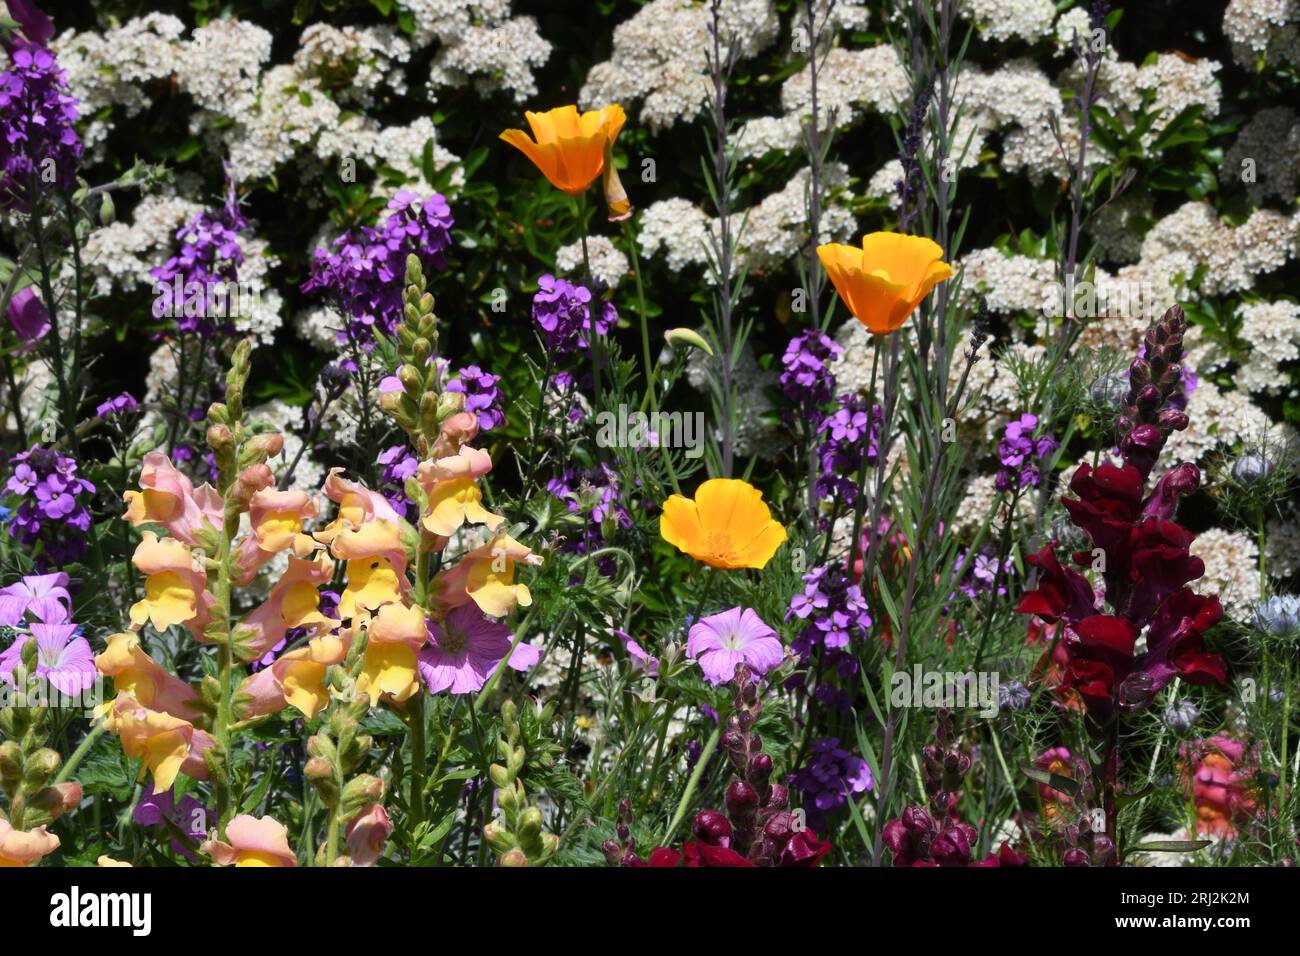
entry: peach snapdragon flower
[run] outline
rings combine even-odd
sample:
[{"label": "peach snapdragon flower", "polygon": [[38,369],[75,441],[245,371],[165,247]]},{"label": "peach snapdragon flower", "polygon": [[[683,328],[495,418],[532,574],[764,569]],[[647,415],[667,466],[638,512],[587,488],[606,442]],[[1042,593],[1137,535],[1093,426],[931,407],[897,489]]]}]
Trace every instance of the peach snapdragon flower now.
[{"label": "peach snapdragon flower", "polygon": [[227,842],[219,840],[215,830],[200,847],[200,851],[210,857],[217,866],[255,867],[297,867],[297,859],[288,842],[288,833],[286,827],[268,816],[257,818],[247,814],[239,814],[232,818],[226,827]]}]

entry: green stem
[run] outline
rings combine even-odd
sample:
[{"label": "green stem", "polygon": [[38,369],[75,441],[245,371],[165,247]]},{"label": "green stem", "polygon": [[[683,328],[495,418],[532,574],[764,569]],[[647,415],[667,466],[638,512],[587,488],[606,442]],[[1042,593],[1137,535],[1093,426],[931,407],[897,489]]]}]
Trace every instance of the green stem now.
[{"label": "green stem", "polygon": [[652,409],[657,411],[658,407],[648,324],[648,319],[642,271],[640,266],[631,218],[623,222],[624,235],[635,272],[635,278],[647,393]]},{"label": "green stem", "polygon": [[681,823],[695,794],[704,771],[719,741],[723,725],[719,722],[706,742],[669,826],[661,843],[664,847],[669,845],[678,827]]},{"label": "green stem", "polygon": [[81,761],[89,751],[97,738],[106,731],[106,722],[101,720],[93,726],[62,767],[53,780],[54,784],[66,782],[72,775]]}]

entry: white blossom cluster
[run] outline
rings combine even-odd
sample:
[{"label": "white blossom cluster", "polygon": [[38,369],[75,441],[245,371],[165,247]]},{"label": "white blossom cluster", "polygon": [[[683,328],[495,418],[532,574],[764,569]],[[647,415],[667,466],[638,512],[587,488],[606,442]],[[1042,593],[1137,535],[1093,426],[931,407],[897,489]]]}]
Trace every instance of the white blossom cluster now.
[{"label": "white blossom cluster", "polygon": [[293,63],[299,75],[313,77],[342,101],[352,101],[364,106],[373,104],[377,91],[385,87],[400,95],[406,92],[405,66],[411,55],[410,43],[390,27],[365,28],[333,26],[319,22],[304,29]]},{"label": "white blossom cluster", "polygon": [[[597,235],[588,238],[588,257],[593,278],[613,289],[629,274],[630,266],[627,256],[607,237]],[[581,276],[584,264],[582,246],[581,239],[562,247],[556,251],[556,268],[562,275]]]},{"label": "white blossom cluster", "polygon": [[[819,55],[817,92],[819,129],[844,128],[857,122],[866,113],[891,114],[909,97],[909,81],[892,45],[882,44],[856,51],[836,46]],[[783,115],[779,117],[760,117],[746,121],[735,135],[741,157],[760,156],[770,150],[790,151],[800,146],[803,125],[809,120],[811,111],[811,68],[810,64],[784,82],[781,94]]]},{"label": "white blossom cluster", "polygon": [[707,262],[710,222],[709,216],[698,206],[686,199],[674,198],[655,202],[645,209],[640,218],[638,240],[641,256],[649,258],[663,251],[669,271],[676,273],[689,266],[702,265]]},{"label": "white blossom cluster", "polygon": [[1212,528],[1196,536],[1189,549],[1191,554],[1202,559],[1205,565],[1205,574],[1198,582],[1198,588],[1205,593],[1218,595],[1226,613],[1233,618],[1242,619],[1259,599],[1260,591],[1258,560],[1258,548],[1252,536],[1219,528]]},{"label": "white blossom cluster", "polygon": [[[192,97],[197,109],[191,117],[191,131],[205,139],[212,150],[228,160],[231,175],[237,183],[268,178],[284,165],[296,161],[304,170],[346,177],[357,172],[342,166],[390,166],[412,182],[412,188],[428,189],[420,166],[425,144],[434,141],[434,168],[442,169],[458,159],[437,142],[433,122],[425,116],[405,125],[384,127],[363,111],[344,113],[344,106],[367,107],[381,95],[406,93],[405,68],[412,55],[412,44],[390,27],[337,27],[317,23],[305,28],[291,63],[271,65],[272,34],[257,24],[232,18],[215,19],[187,34],[183,22],[169,15],[152,14],[102,32],[66,32],[53,42],[84,116],[116,106],[124,117],[135,116],[154,102],[150,81],[164,82],[173,76],[176,90]],[[475,76],[478,82],[503,83],[522,96],[534,91],[529,74],[526,82],[516,73],[544,60],[550,48],[538,37],[530,44],[525,27],[536,33],[531,18],[509,19],[509,2],[503,2],[492,31],[500,64],[470,63],[490,47],[478,45],[478,55],[462,49],[465,29],[488,30],[469,2],[439,5],[447,36],[433,65],[453,84]],[[93,156],[102,146],[116,115],[90,120],[83,134]],[[440,42],[437,33],[427,33],[424,43]]]},{"label": "white blossom cluster", "polygon": [[989,40],[998,41],[1020,39],[1033,42],[1053,32],[1056,10],[1052,0],[958,0],[957,9],[961,15],[975,24],[977,30]]},{"label": "white blossom cluster", "polygon": [[430,73],[429,90],[432,98],[440,87],[458,89],[470,84],[481,92],[507,91],[521,104],[538,92],[533,72],[549,59],[553,47],[540,34],[535,19],[527,16],[513,17],[510,0],[399,0],[400,6],[411,13],[415,25],[414,42],[417,47],[437,46]]},{"label": "white blossom cluster", "polygon": [[1230,0],[1224,15],[1223,29],[1232,46],[1234,60],[1240,65],[1252,69],[1262,66],[1275,67],[1280,65],[1300,63],[1300,5],[1294,0]]},{"label": "white blossom cluster", "polygon": [[[751,271],[777,267],[808,246],[807,197],[811,172],[806,168],[793,175],[784,187],[745,210],[732,212],[733,235],[738,256]],[[702,266],[709,262],[710,230],[717,241],[720,225],[694,204],[680,198],[655,202],[643,213],[639,241],[642,255],[649,257],[664,251],[670,268],[676,271],[688,265]],[[848,206],[852,197],[847,190],[848,170],[842,164],[828,163],[823,169],[823,192],[827,201],[822,210],[820,243],[835,241],[853,241],[857,221]]]},{"label": "white blossom cluster", "polygon": [[[67,75],[69,90],[79,99],[79,110],[83,116],[96,114],[106,107],[121,107],[125,117],[134,117],[154,103],[146,84],[168,77],[185,57],[183,40],[184,24],[175,17],[163,14],[151,14],[102,33],[67,31],[55,38],[50,45]],[[111,127],[111,120],[95,118],[86,124],[82,132],[83,142],[93,158],[98,158]]]},{"label": "white blossom cluster", "polygon": [[1237,313],[1242,322],[1238,337],[1249,345],[1249,351],[1236,373],[1235,382],[1241,390],[1251,393],[1277,394],[1289,385],[1280,365],[1300,359],[1300,305],[1286,300],[1247,303],[1240,306]]},{"label": "white blossom cluster", "polygon": [[103,296],[111,293],[114,289],[131,290],[140,285],[153,286],[150,270],[161,265],[174,252],[176,231],[205,209],[201,204],[174,195],[152,194],[143,197],[135,208],[130,224],[120,220],[91,232],[82,251],[83,261],[93,279],[95,294]]},{"label": "white blossom cluster", "polygon": [[[709,5],[687,0],[652,0],[614,30],[611,60],[593,66],[579,95],[579,105],[588,110],[616,102],[625,105],[641,100],[640,119],[652,132],[672,127],[678,120],[690,120],[704,107],[708,93],[706,50],[712,50]],[[741,56],[752,56],[765,48],[776,38],[780,26],[772,0],[724,0],[721,12],[723,50],[734,44]]]}]

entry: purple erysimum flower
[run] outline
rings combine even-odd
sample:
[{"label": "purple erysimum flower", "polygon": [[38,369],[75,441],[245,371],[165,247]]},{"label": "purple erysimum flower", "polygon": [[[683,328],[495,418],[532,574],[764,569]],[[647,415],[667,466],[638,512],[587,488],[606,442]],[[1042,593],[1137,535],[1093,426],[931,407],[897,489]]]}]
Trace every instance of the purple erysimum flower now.
[{"label": "purple erysimum flower", "polygon": [[742,663],[748,665],[755,677],[761,676],[780,664],[785,652],[778,636],[752,609],[736,607],[702,619],[691,627],[688,635],[687,656],[697,661],[709,682],[715,685],[730,681],[735,675],[736,666]]},{"label": "purple erysimum flower", "polygon": [[841,649],[866,638],[872,623],[866,600],[859,585],[855,583],[847,570],[839,564],[830,564],[815,568],[804,576],[805,590],[792,598],[786,619],[798,618],[806,623],[792,645],[793,650],[806,660],[819,645],[829,649]]},{"label": "purple erysimum flower", "polygon": [[231,330],[230,311],[230,284],[238,282],[239,270],[245,259],[238,234],[250,226],[240,209],[232,186],[221,209],[202,211],[178,231],[175,236],[180,243],[180,251],[162,266],[151,270],[157,293],[153,306],[154,318],[171,318],[179,332],[196,332],[205,338]]},{"label": "purple erysimum flower", "polygon": [[791,782],[801,790],[809,825],[815,830],[824,833],[827,815],[846,804],[851,795],[870,790],[874,783],[870,769],[865,760],[850,753],[841,746],[838,738],[824,738],[813,742],[807,764],[790,778]]},{"label": "purple erysimum flower", "polygon": [[820,330],[809,330],[790,340],[782,359],[784,370],[780,377],[780,385],[785,396],[795,404],[797,413],[805,413],[815,410],[831,400],[835,387],[835,376],[830,370],[830,364],[843,353],[844,348]]},{"label": "purple erysimum flower", "polygon": [[497,385],[500,377],[486,372],[476,365],[470,365],[457,372],[457,377],[446,385],[446,391],[463,393],[466,397],[466,409],[476,414],[480,427],[487,431],[504,423],[505,417],[501,409],[502,395]]},{"label": "purple erysimum flower", "polygon": [[556,355],[565,355],[581,350],[588,350],[593,336],[593,312],[595,335],[605,335],[617,323],[617,312],[613,304],[598,297],[589,288],[546,274],[538,279],[538,291],[533,298],[532,313],[547,351]]},{"label": "purple erysimum flower", "polygon": [[78,626],[71,623],[54,624],[34,623],[29,627],[30,635],[20,635],[10,647],[0,654],[0,674],[8,684],[14,685],[13,672],[21,661],[22,650],[31,639],[37,642],[36,674],[65,696],[76,696],[94,683],[96,672],[93,652],[85,639],[77,635]]},{"label": "purple erysimum flower", "polygon": [[86,535],[90,525],[90,512],[81,495],[95,492],[94,484],[78,477],[78,468],[74,459],[38,445],[10,459],[11,475],[4,489],[21,499],[8,526],[9,533],[29,549],[40,547],[33,557],[38,569],[43,570],[53,565],[65,565],[80,558],[87,549]]},{"label": "purple erysimum flower", "polygon": [[28,612],[42,622],[52,624],[68,623],[71,619],[71,597],[68,589],[69,577],[64,571],[49,574],[24,576],[20,581],[0,589],[0,626],[18,627]]},{"label": "purple erysimum flower", "polygon": [[868,406],[867,400],[858,393],[840,395],[838,408],[822,420],[817,433],[823,438],[818,448],[821,471],[815,482],[816,493],[821,499],[830,500],[838,497],[845,507],[851,509],[856,506],[859,496],[857,479],[865,454],[867,465],[874,465],[877,459],[883,411],[879,405]]},{"label": "purple erysimum flower", "polygon": [[425,198],[408,191],[399,191],[388,204],[389,214],[377,227],[361,226],[342,235],[329,247],[315,250],[310,277],[301,289],[306,292],[321,291],[334,301],[344,314],[347,327],[338,333],[341,342],[354,341],[371,348],[375,331],[392,336],[401,320],[407,255],[415,254],[426,270],[442,269],[451,240],[452,214],[446,198],[436,192]]},{"label": "purple erysimum flower", "polygon": [[[196,844],[201,844],[207,837],[209,823],[216,815],[192,794],[187,794],[178,802],[172,789],[159,793],[150,785],[150,791],[141,797],[133,814],[133,821],[142,826],[163,826],[166,819]],[[194,862],[199,860],[185,844],[173,836],[170,845],[179,853]]]},{"label": "purple erysimum flower", "polygon": [[6,312],[8,320],[20,339],[25,343],[24,349],[28,350],[50,331],[50,315],[33,287],[29,286],[18,291],[11,298]]},{"label": "purple erysimum flower", "polygon": [[525,670],[535,665],[540,658],[540,649],[521,643],[511,655],[512,634],[508,627],[485,616],[473,603],[453,609],[442,622],[429,621],[428,628],[430,643],[419,653],[418,668],[429,693],[438,693],[446,690],[456,695],[480,691],[492,673],[509,654],[508,666],[518,670]]},{"label": "purple erysimum flower", "polygon": [[999,442],[998,451],[1002,467],[996,476],[995,486],[999,491],[1016,490],[1026,487],[1037,487],[1041,479],[1039,468],[1040,463],[1050,458],[1060,445],[1056,440],[1046,436],[1033,437],[1038,424],[1037,416],[1025,412],[1019,419],[1009,422],[1004,431],[1004,438]]},{"label": "purple erysimum flower", "polygon": [[106,419],[135,412],[138,408],[138,402],[129,392],[124,392],[98,406],[96,412],[97,418]]},{"label": "purple erysimum flower", "polygon": [[77,100],[67,93],[66,75],[51,51],[20,38],[11,37],[8,46],[10,57],[9,68],[0,74],[0,171],[4,175],[0,187],[0,204],[26,208],[29,198],[27,194],[35,180],[41,189],[52,187],[68,191],[75,185],[77,168],[82,152],[82,145],[75,128],[78,117]]}]

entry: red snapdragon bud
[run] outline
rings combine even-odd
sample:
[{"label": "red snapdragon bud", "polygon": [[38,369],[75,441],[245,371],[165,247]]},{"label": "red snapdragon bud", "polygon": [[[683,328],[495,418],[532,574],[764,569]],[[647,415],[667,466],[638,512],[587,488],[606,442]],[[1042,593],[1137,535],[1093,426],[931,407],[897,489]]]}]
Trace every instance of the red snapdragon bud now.
[{"label": "red snapdragon bud", "polygon": [[732,828],[726,817],[717,811],[707,810],[697,814],[693,824],[693,832],[696,837],[707,845],[721,847],[729,847],[731,842]]}]

